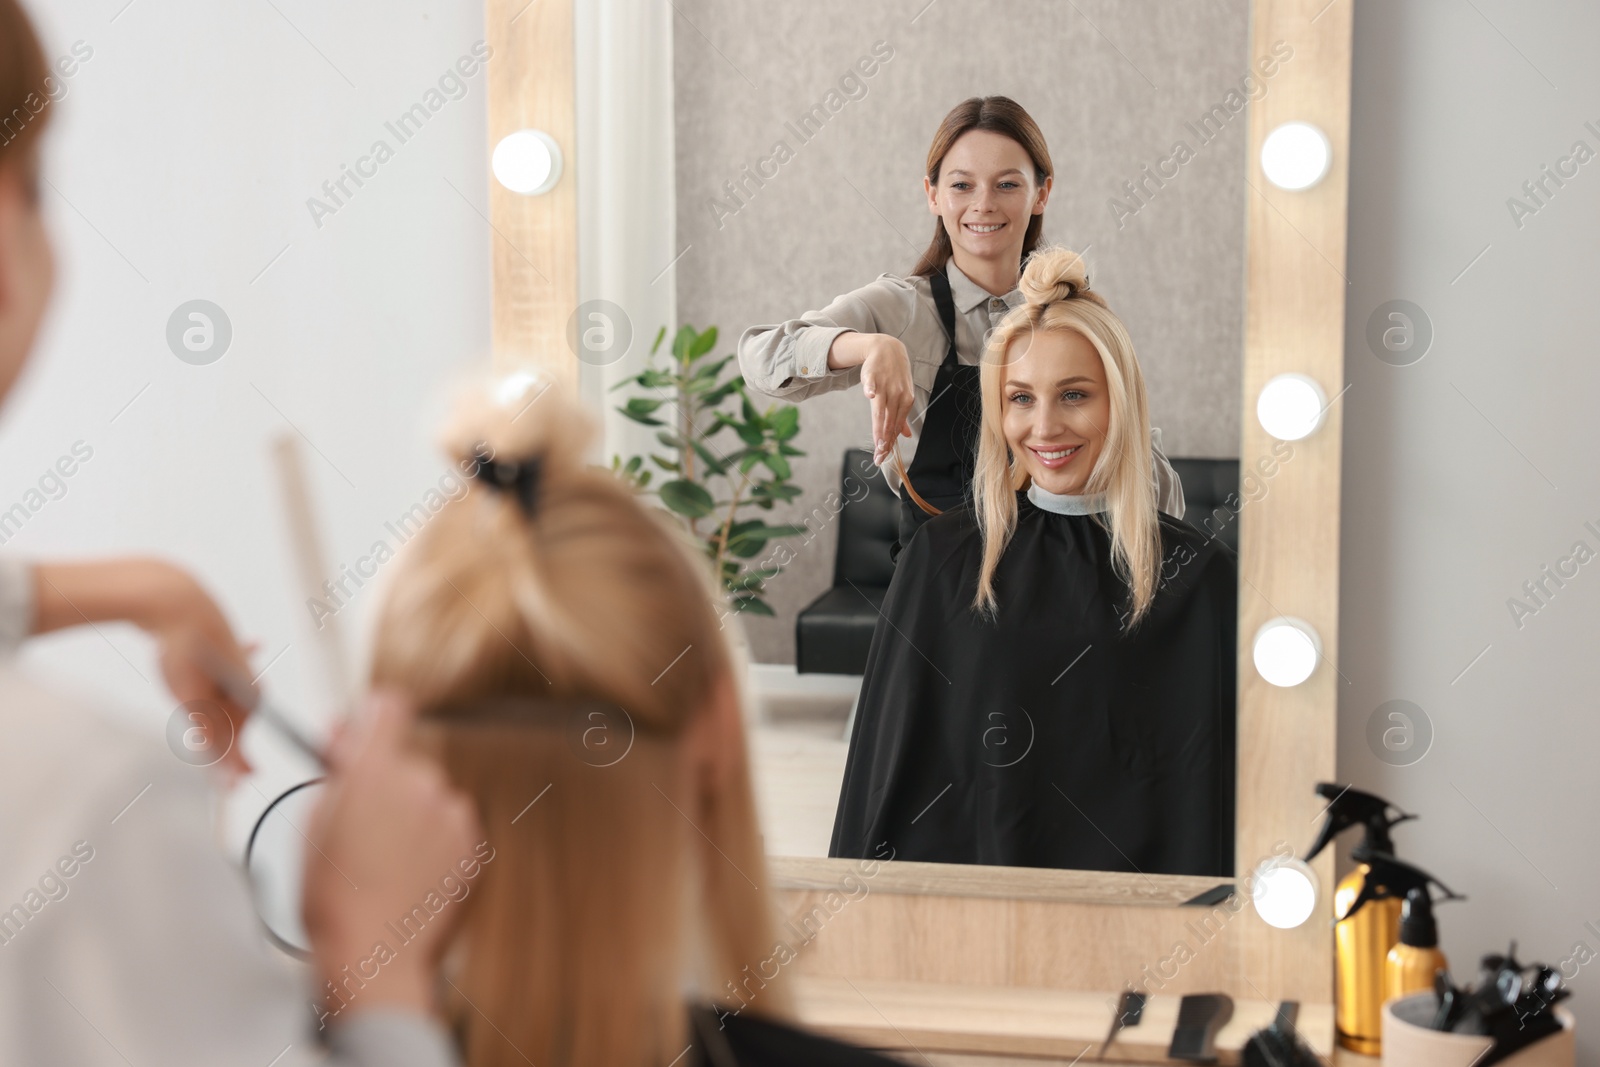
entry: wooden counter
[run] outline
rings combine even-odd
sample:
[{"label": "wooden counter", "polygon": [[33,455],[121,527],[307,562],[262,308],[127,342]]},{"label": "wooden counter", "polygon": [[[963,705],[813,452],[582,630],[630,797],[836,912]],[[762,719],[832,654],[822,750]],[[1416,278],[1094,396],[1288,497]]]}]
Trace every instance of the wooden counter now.
[{"label": "wooden counter", "polygon": [[[1174,1063],[1165,1056],[1177,1017],[1179,996],[1150,996],[1139,1025],[1121,1031],[1103,1060],[1098,1058],[1114,1011],[1115,994],[1036,988],[812,977],[798,975],[796,989],[801,1018],[808,1024],[857,1044],[882,1049],[914,1062],[966,1067],[1024,1063],[1040,1067],[1087,1062],[1139,1064]],[[1335,1050],[1332,1004],[1301,1004],[1297,1025],[1307,1043],[1325,1060],[1339,1067],[1372,1067],[1379,1061]],[[1217,1037],[1219,1064],[1238,1064],[1240,1048],[1251,1033],[1270,1024],[1278,1007],[1276,1002],[1235,999],[1233,1017]]]}]

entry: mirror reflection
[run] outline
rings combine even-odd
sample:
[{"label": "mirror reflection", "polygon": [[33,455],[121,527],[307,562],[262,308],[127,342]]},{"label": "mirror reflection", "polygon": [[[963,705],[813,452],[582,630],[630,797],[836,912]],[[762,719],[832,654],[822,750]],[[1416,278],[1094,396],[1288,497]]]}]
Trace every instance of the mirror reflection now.
[{"label": "mirror reflection", "polygon": [[[677,246],[691,249],[675,269],[678,321],[721,328],[756,408],[797,406],[792,498],[776,501],[768,524],[797,531],[766,546],[761,594],[773,617],[744,612],[761,721],[754,735],[767,852],[1150,873],[1231,875],[1233,863],[1240,416],[1247,101],[1262,97],[1293,50],[1248,55],[1248,3],[1225,3],[1167,25],[1041,9],[1034,34],[953,30],[937,7],[898,35],[864,43],[836,103],[806,110],[806,77],[826,79],[822,64],[797,59],[772,94],[815,120],[772,124],[770,102],[734,91],[739,61],[685,62],[700,44],[676,42]],[[795,52],[812,39],[849,52],[827,29],[796,28]],[[1004,74],[979,61],[1006,54]]]}]

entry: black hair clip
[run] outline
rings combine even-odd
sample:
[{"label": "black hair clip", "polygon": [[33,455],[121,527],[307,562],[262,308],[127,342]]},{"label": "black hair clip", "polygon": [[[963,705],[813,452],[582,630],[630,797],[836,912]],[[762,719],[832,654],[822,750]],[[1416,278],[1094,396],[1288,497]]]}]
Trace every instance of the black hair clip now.
[{"label": "black hair clip", "polygon": [[514,492],[524,514],[530,519],[536,514],[543,463],[542,457],[535,456],[516,462],[494,460],[483,443],[479,443],[475,449],[469,476],[482,480],[495,490],[503,492]]}]

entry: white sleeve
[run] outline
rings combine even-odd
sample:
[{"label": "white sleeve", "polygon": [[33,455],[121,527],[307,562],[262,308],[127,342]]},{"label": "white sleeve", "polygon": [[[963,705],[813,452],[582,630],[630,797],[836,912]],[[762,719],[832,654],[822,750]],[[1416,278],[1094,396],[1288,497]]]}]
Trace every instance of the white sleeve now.
[{"label": "white sleeve", "polygon": [[446,1031],[437,1021],[407,1012],[376,1009],[357,1016],[333,1030],[330,1045],[334,1055],[328,1067],[453,1067],[459,1062],[456,1051]]},{"label": "white sleeve", "polygon": [[778,324],[751,326],[741,336],[737,347],[740,370],[748,386],[757,393],[794,402],[813,395],[855,386],[860,383],[860,366],[830,370],[827,359],[834,340],[843,332],[886,333],[899,336],[909,323],[918,293],[909,281],[886,273],[869,284],[834,299],[824,308]]},{"label": "white sleeve", "polygon": [[32,632],[36,607],[35,602],[33,569],[31,561],[9,554],[2,554],[0,558],[0,657],[14,652],[22,640]]},{"label": "white sleeve", "polygon": [[[269,947],[261,933],[243,872],[222,855],[212,836],[211,794],[203,769],[186,767],[157,744],[93,722],[73,726],[78,737],[41,738],[47,756],[57,757],[53,773],[34,778],[29,798],[3,786],[0,801],[7,819],[29,814],[15,810],[19,801],[31,801],[34,819],[21,836],[22,850],[0,858],[0,910],[0,978],[0,1062],[125,1067],[128,1063],[222,1067],[403,1064],[407,1067],[454,1067],[459,1061],[438,1023],[397,1012],[357,1012],[331,1036],[332,1058],[316,1042],[317,1012],[306,969]],[[58,760],[64,751],[75,747],[81,758]]]}]

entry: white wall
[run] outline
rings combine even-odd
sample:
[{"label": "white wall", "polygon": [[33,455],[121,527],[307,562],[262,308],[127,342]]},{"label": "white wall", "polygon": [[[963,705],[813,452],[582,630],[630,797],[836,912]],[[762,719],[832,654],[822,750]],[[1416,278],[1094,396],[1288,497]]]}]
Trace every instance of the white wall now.
[{"label": "white wall", "polygon": [[[53,59],[82,39],[94,52],[69,80],[47,140],[45,207],[60,261],[57,294],[28,372],[0,420],[0,511],[10,506],[79,438],[95,450],[61,497],[42,508],[3,549],[41,556],[153,551],[187,562],[225,605],[239,633],[261,641],[260,665],[282,653],[263,680],[269,695],[309,720],[327,704],[308,641],[308,613],[296,593],[266,444],[291,422],[309,441],[310,476],[335,561],[352,562],[388,533],[382,525],[418,501],[446,468],[430,445],[438,386],[487,355],[490,314],[484,72],[479,71],[404,144],[385,129],[485,35],[481,4],[424,2],[327,5],[298,0],[229,4],[110,0],[83,5],[29,4]],[[108,626],[44,640],[27,658],[78,686],[108,695],[156,732],[172,709],[146,640],[132,628]],[[168,317],[180,303],[198,297],[220,304],[233,324],[232,347],[211,366],[190,366],[175,357],[164,339]],[[315,224],[305,202],[383,137],[396,151],[336,214]],[[353,623],[374,600],[369,584],[340,618]]]},{"label": "white wall", "polygon": [[[1395,830],[1399,850],[1472,899],[1437,909],[1444,948],[1458,977],[1475,974],[1479,956],[1517,938],[1520,957],[1558,963],[1580,942],[1600,954],[1600,857],[1594,820],[1600,801],[1595,765],[1600,749],[1600,563],[1588,564],[1519,629],[1506,602],[1582,539],[1599,552],[1600,492],[1594,440],[1600,373],[1594,342],[1600,327],[1600,158],[1589,163],[1518,229],[1505,201],[1580,141],[1600,152],[1600,82],[1593,51],[1600,38],[1600,7],[1556,0],[1361,0],[1356,5],[1347,361],[1342,575],[1340,776],[1424,816]],[[1364,339],[1369,315],[1392,298],[1422,306],[1436,331],[1431,350],[1416,364],[1397,368],[1377,360]],[[1382,762],[1366,739],[1367,720],[1381,704],[1400,698],[1420,706],[1434,730],[1431,751],[1409,767]],[[1581,1063],[1600,1060],[1600,1003],[1593,964],[1576,973]]]}]

